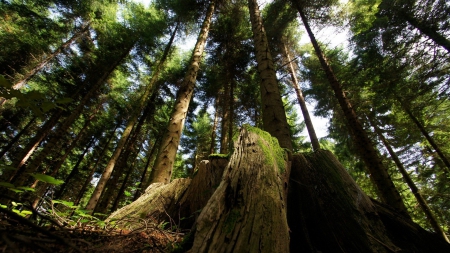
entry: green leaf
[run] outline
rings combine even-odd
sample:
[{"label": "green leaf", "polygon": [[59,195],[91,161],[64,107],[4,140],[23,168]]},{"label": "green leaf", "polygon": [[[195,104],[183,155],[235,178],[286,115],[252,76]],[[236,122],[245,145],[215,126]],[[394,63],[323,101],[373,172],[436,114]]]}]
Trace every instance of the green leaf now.
[{"label": "green leaf", "polygon": [[13,84],[9,81],[2,75],[0,75],[0,86],[3,87],[8,88],[8,89],[12,88]]},{"label": "green leaf", "polygon": [[132,194],[128,191],[124,191],[124,195],[128,197],[132,196],[130,195]]},{"label": "green leaf", "polygon": [[23,190],[26,191],[35,192],[35,189],[30,187],[20,186],[22,187],[18,187],[15,189],[19,190]]},{"label": "green leaf", "polygon": [[74,100],[70,98],[62,98],[55,101],[57,104],[67,104],[72,102]]},{"label": "green leaf", "polygon": [[61,204],[70,208],[77,208],[80,206],[74,206],[74,203],[72,202],[61,200],[53,200],[51,201],[55,204]]},{"label": "green leaf", "polygon": [[2,186],[8,188],[14,188],[16,187],[12,184],[7,182],[0,182],[0,186]]},{"label": "green leaf", "polygon": [[57,106],[54,103],[50,102],[43,102],[41,106],[41,108],[44,113],[49,111],[55,108]]},{"label": "green leaf", "polygon": [[32,176],[36,179],[43,182],[55,185],[59,185],[65,182],[63,180],[59,180],[47,175],[41,174],[29,174]]},{"label": "green leaf", "polygon": [[0,164],[0,169],[5,170],[17,170],[17,168],[13,166],[2,164],[1,166]]}]

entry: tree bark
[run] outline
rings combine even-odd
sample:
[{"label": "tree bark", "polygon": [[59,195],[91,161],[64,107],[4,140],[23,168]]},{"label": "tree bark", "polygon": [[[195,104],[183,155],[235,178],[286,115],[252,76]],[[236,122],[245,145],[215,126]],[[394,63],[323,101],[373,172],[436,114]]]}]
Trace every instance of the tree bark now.
[{"label": "tree bark", "polygon": [[304,119],[310,139],[312,145],[313,151],[320,150],[320,144],[317,137],[313,124],[308,111],[304,97],[300,88],[298,84],[297,76],[295,72],[294,64],[291,59],[289,51],[285,43],[282,42],[281,48],[284,55],[286,59],[288,66],[288,71],[291,77],[292,85],[296,93],[298,102],[300,106]]},{"label": "tree bark", "polygon": [[279,89],[274,65],[270,51],[266,34],[264,28],[257,1],[255,0],[248,0],[248,5],[252,27],[256,58],[258,65],[258,72],[261,79],[260,86],[263,120],[263,125],[264,129],[277,138],[281,147],[285,148],[292,151],[292,142],[290,134],[290,130],[288,125],[285,111]]},{"label": "tree bark", "polygon": [[295,0],[294,3],[299,12],[300,16],[310,38],[318,58],[332,88],[346,119],[353,141],[366,165],[371,175],[372,182],[374,183],[377,188],[379,195],[383,202],[388,204],[395,208],[406,217],[409,217],[407,209],[388,172],[367,134],[361,124],[352,105],[344,92],[341,84],[337,79],[332,69],[313,34],[299,0]]},{"label": "tree bark", "polygon": [[289,237],[286,216],[284,193],[284,183],[282,179],[286,165],[284,152],[278,144],[275,138],[266,133],[259,135],[252,129],[248,130],[244,126],[235,144],[234,152],[227,167],[226,167],[220,184],[207,204],[202,210],[196,222],[195,236],[191,252],[289,252]]},{"label": "tree bark", "polygon": [[383,205],[369,198],[358,186],[330,151],[320,150],[310,154],[295,155],[292,164],[288,203],[288,220],[291,233],[291,252],[445,252],[450,249],[450,245],[436,235],[426,231],[391,207]]},{"label": "tree bark", "polygon": [[156,183],[158,182],[166,184],[170,182],[174,163],[181,136],[190,102],[194,91],[195,83],[206,41],[208,34],[211,21],[215,7],[215,0],[211,0],[196,44],[194,48],[191,60],[183,81],[177,93],[177,95],[174,108],[169,121],[168,126],[164,133],[161,145],[153,168],[150,175],[150,183]]}]

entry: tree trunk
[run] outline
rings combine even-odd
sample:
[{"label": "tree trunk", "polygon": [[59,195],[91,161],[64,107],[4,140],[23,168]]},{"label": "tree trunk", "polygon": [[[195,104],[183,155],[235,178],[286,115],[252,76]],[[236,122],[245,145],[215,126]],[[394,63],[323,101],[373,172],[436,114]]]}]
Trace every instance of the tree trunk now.
[{"label": "tree trunk", "polygon": [[182,249],[194,252],[367,252],[449,252],[450,245],[439,237],[425,230],[389,207],[370,199],[356,184],[343,167],[329,151],[320,150],[310,154],[293,156],[293,164],[286,216],[284,193],[283,171],[287,165],[285,151],[280,148],[276,139],[267,133],[251,127],[244,127],[241,131],[229,162],[223,159],[202,162],[197,174],[191,179],[178,179],[168,184],[156,183],[149,186],[144,194],[136,201],[112,214],[107,220],[116,220],[117,227],[140,228],[143,224],[139,221],[148,219],[158,223],[167,222],[178,228],[189,228],[196,219],[189,237],[194,240],[184,245]]},{"label": "tree trunk", "polygon": [[425,214],[431,226],[437,234],[441,236],[445,240],[449,243],[450,242],[441,226],[439,224],[434,214],[428,205],[426,200],[425,200],[414,182],[410,177],[408,173],[404,167],[402,163],[381,131],[378,127],[369,116],[368,118],[370,122],[376,133],[388,151],[391,157],[395,163],[401,174],[405,182],[406,182],[417,201],[422,210]]},{"label": "tree trunk", "polygon": [[211,154],[215,153],[216,141],[216,132],[218,124],[219,112],[218,107],[220,103],[220,95],[217,95],[215,102],[215,111],[213,124],[211,132],[211,142],[210,147],[209,154]]},{"label": "tree trunk", "polygon": [[211,21],[215,7],[215,0],[211,0],[196,44],[192,56],[189,66],[182,83],[177,93],[174,110],[171,115],[168,126],[163,136],[162,142],[153,168],[150,177],[150,183],[156,183],[158,182],[166,184],[170,182],[174,163],[181,136],[190,102],[194,91],[195,83],[206,41],[208,34]]},{"label": "tree trunk", "polygon": [[266,34],[263,26],[263,22],[259,10],[257,0],[248,0],[248,5],[252,27],[255,50],[256,60],[258,64],[258,72],[261,79],[260,86],[264,131],[265,129],[267,131],[278,139],[280,146],[289,150],[292,151],[292,143],[289,126],[288,125],[286,115],[280,93],[274,65],[270,51]]},{"label": "tree trunk", "polygon": [[[128,170],[126,172],[125,176],[121,182],[121,187],[119,188],[111,207],[109,211],[109,213],[113,212],[117,209],[121,199],[123,196],[125,192],[128,181],[133,171],[134,167],[134,165],[139,154],[140,150],[137,150],[134,155],[133,162],[128,166]],[[126,162],[124,162],[123,166],[125,167],[127,166]]]},{"label": "tree trunk", "polygon": [[50,132],[52,128],[56,125],[62,114],[63,110],[58,108],[52,115],[44,124],[39,130],[36,134],[28,143],[22,151],[13,160],[11,166],[18,169],[14,171],[10,171],[2,176],[10,182],[12,182],[14,178],[18,175],[22,174],[25,169],[25,166],[23,166],[28,160],[31,155],[32,155],[34,151],[39,145],[47,136]]},{"label": "tree trunk", "polygon": [[124,48],[121,55],[117,55],[115,59],[110,62],[110,65],[106,66],[107,67],[101,66],[105,70],[102,75],[98,76],[96,75],[92,77],[95,78],[95,81],[90,88],[89,91],[78,104],[74,110],[71,113],[63,122],[58,128],[53,136],[47,143],[44,148],[26,167],[23,173],[16,179],[11,182],[17,182],[17,185],[25,185],[29,176],[29,174],[35,172],[42,163],[47,156],[56,150],[60,150],[63,144],[61,140],[68,130],[84,110],[87,103],[92,99],[103,84],[110,75],[123,60],[128,56],[129,52],[133,47],[135,43],[131,43]]},{"label": "tree trunk", "polygon": [[299,86],[295,69],[294,64],[291,59],[289,51],[285,43],[282,42],[281,48],[286,59],[288,66],[288,71],[291,77],[292,85],[296,93],[298,102],[300,106],[304,119],[310,139],[312,145],[313,151],[320,150],[320,145],[313,125],[306,104],[302,91]]},{"label": "tree trunk", "polygon": [[97,185],[86,207],[87,210],[94,210],[105,188],[106,184],[110,178],[113,171],[116,163],[130,135],[133,128],[136,124],[140,115],[150,99],[149,100],[150,95],[154,90],[154,86],[158,80],[159,74],[162,70],[165,64],[166,59],[169,55],[178,27],[178,22],[168,43],[153,75],[149,83],[146,87],[137,107],[134,110],[128,121],[126,128],[123,132],[115,150],[110,160],[105,168]]},{"label": "tree trunk", "polygon": [[411,110],[408,108],[400,101],[404,110],[413,122],[418,128],[422,134],[433,148],[436,152],[447,168],[448,171],[450,171],[450,162],[439,147],[434,140],[430,135],[425,128],[420,122],[413,114]]},{"label": "tree trunk", "polygon": [[81,37],[82,35],[88,31],[90,25],[88,22],[88,24],[84,26],[81,30],[75,33],[70,39],[65,42],[57,49],[52,53],[49,55],[36,66],[25,74],[24,77],[13,85],[13,89],[17,90],[22,88],[33,76],[41,70],[54,58],[59,54],[66,48],[71,45],[74,41]]},{"label": "tree trunk", "polygon": [[[44,59],[37,65],[26,73],[22,78],[22,79],[16,82],[12,87],[12,88],[16,90],[20,89],[33,77],[41,70],[54,58],[59,54],[66,48],[88,31],[90,24],[85,25],[80,31],[76,32],[71,38],[62,44],[59,48],[49,55]],[[3,106],[7,99],[0,97],[0,106]]]},{"label": "tree trunk", "polygon": [[21,136],[27,132],[28,132],[29,127],[34,124],[37,118],[38,117],[33,117],[21,131],[14,136],[2,150],[0,153],[0,158],[2,158],[12,147],[20,138]]},{"label": "tree trunk", "polygon": [[221,131],[220,146],[220,152],[221,154],[225,154],[229,153],[229,143],[232,139],[229,139],[229,130],[230,126],[229,122],[231,119],[230,105],[231,103],[230,88],[231,84],[228,79],[225,82],[222,103]]},{"label": "tree trunk", "polygon": [[[97,212],[102,213],[106,213],[109,205],[111,201],[114,197],[116,191],[116,187],[119,182],[121,178],[123,173],[127,167],[128,158],[133,150],[134,152],[134,145],[136,145],[137,139],[140,134],[142,127],[149,116],[153,114],[154,109],[153,102],[155,99],[157,93],[155,92],[148,100],[147,104],[139,120],[134,127],[133,131],[130,135],[126,142],[126,144],[121,150],[119,161],[117,165],[118,166],[114,165],[112,179],[107,181],[106,190],[102,197],[101,201],[98,203],[94,209],[94,213]],[[126,175],[129,173],[125,173]]]},{"label": "tree trunk", "polygon": [[370,199],[356,184],[345,169],[329,151],[320,150],[311,154],[303,155],[295,155],[292,164],[288,203],[288,220],[291,233],[291,252],[445,252],[450,249],[450,245],[436,235],[426,231],[407,218],[390,208]]},{"label": "tree trunk", "polygon": [[133,201],[137,200],[148,186],[148,177],[147,175],[151,165],[154,160],[156,156],[157,147],[159,147],[160,146],[161,138],[160,136],[157,136],[152,147],[150,151],[147,155],[147,161],[141,176],[139,188],[136,192],[134,196]]},{"label": "tree trunk", "polygon": [[372,182],[374,183],[377,188],[379,195],[383,202],[388,204],[395,208],[406,217],[410,217],[398,191],[395,187],[392,180],[367,134],[363,128],[349,100],[346,96],[341,85],[334,74],[332,69],[314,36],[306,18],[299,0],[295,0],[294,3],[298,10],[303,23],[312,43],[318,58],[332,88],[346,119],[353,141],[366,165],[371,175]]},{"label": "tree trunk", "polygon": [[425,35],[438,45],[444,48],[449,54],[450,52],[450,40],[449,40],[444,36],[442,34],[438,33],[434,27],[430,27],[426,22],[421,22],[411,15],[404,11],[400,11],[400,15],[404,17],[406,21],[418,30],[420,31],[420,33]]},{"label": "tree trunk", "polygon": [[223,158],[213,158],[210,160],[205,160],[200,163],[198,170],[193,179],[177,179],[169,184],[156,183],[149,186],[138,200],[114,212],[107,220],[119,220],[118,224],[122,226],[126,225],[132,228],[140,226],[138,219],[150,217],[159,222],[166,221],[185,229],[190,229],[199,215],[199,211],[204,207],[222,180],[222,176],[228,160]]}]

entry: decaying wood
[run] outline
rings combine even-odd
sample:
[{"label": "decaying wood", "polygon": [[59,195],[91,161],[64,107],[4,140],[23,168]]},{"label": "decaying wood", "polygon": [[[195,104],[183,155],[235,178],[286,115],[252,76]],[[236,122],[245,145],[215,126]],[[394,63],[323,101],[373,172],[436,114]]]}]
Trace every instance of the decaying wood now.
[{"label": "decaying wood", "polygon": [[281,177],[281,170],[275,161],[274,148],[280,147],[273,147],[268,141],[257,134],[242,128],[238,139],[235,143],[235,150],[225,171],[221,183],[197,219],[193,247],[189,252],[289,252],[289,237],[283,195],[283,183]]},{"label": "decaying wood", "polygon": [[191,228],[200,211],[205,205],[219,184],[222,177],[223,171],[227,163],[227,159],[221,158],[216,158],[209,161],[205,160],[200,163],[197,173],[192,179],[179,179],[173,180],[170,184],[156,183],[150,185],[139,199],[113,213],[107,220],[113,219],[118,221],[119,226],[126,226],[132,228],[140,226],[139,219],[145,219],[150,218],[158,222],[170,222],[174,225],[184,228]]},{"label": "decaying wood", "polygon": [[158,183],[154,183],[150,185],[139,199],[111,214],[107,220],[108,221],[113,220],[117,220],[118,226],[130,228],[132,229],[142,225],[143,224],[139,224],[139,220],[150,218],[157,221],[170,221],[177,216],[171,217],[170,214],[174,214],[176,209],[175,203],[182,197],[187,188],[191,184],[191,179],[177,179],[168,184]]}]

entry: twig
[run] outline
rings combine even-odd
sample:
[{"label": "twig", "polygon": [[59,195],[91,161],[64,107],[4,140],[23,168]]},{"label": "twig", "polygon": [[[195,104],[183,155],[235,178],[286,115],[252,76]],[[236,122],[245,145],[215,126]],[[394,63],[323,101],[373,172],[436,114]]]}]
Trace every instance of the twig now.
[{"label": "twig", "polygon": [[9,240],[8,235],[7,237],[6,233],[2,233],[2,238],[4,242],[5,242],[7,246],[9,246],[14,253],[20,253],[20,252],[16,246],[13,242]]}]

